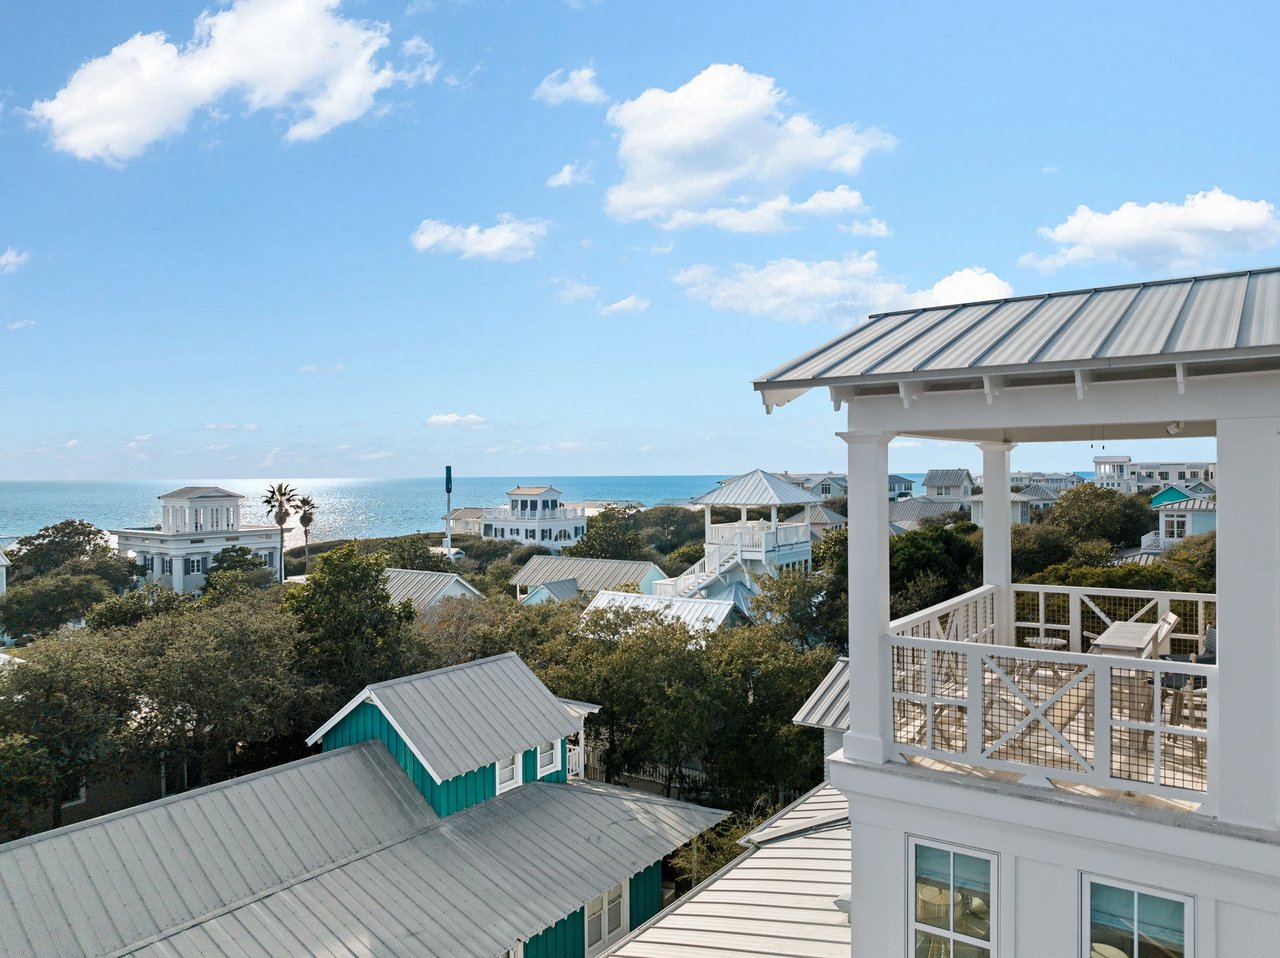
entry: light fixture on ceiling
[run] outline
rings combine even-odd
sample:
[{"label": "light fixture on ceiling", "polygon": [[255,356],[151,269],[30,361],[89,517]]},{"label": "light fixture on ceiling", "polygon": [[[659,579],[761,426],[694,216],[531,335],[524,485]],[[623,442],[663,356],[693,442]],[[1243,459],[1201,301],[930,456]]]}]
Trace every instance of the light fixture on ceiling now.
[{"label": "light fixture on ceiling", "polygon": [[1174,436],[1182,432],[1184,428],[1184,421],[1176,421],[1169,424],[1166,428],[1167,433],[1171,436]]}]

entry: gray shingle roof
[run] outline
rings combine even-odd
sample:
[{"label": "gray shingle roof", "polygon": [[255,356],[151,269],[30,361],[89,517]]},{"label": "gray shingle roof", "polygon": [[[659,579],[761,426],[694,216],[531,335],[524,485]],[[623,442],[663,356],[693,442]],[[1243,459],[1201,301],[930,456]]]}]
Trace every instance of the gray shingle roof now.
[{"label": "gray shingle roof", "polygon": [[621,958],[764,958],[849,958],[852,931],[846,916],[836,905],[836,899],[849,893],[851,838],[847,802],[829,785],[823,785],[742,841],[748,851],[604,954]]},{"label": "gray shingle roof", "polygon": [[753,506],[796,505],[821,502],[822,498],[776,475],[758,469],[723,482],[718,488],[691,500],[694,505]]},{"label": "gray shingle roof", "polygon": [[967,469],[961,468],[957,469],[932,469],[928,471],[922,484],[927,487],[944,486],[959,486],[966,482],[972,483],[972,476]]},{"label": "gray shingle roof", "polygon": [[510,580],[514,585],[532,588],[551,582],[575,579],[581,592],[595,592],[604,589],[616,589],[625,584],[640,582],[655,571],[658,579],[665,576],[652,562],[537,555],[531,558]]},{"label": "gray shingle roof", "polygon": [[587,900],[659,859],[722,818],[725,813],[603,785],[532,783],[442,820],[436,816],[380,743],[366,743],[0,847],[0,954],[7,958],[124,955],[170,958],[235,955],[242,958],[403,956],[407,958],[489,958],[579,909]]},{"label": "gray shingle roof", "polygon": [[716,630],[727,620],[739,610],[733,601],[691,597],[671,597],[607,591],[597,593],[583,614],[608,609],[635,609],[653,612],[682,623],[690,630]]},{"label": "gray shingle roof", "polygon": [[847,657],[841,656],[827,675],[793,718],[794,723],[804,726],[842,731],[848,729],[848,684],[849,674]]},{"label": "gray shingle roof", "polygon": [[221,498],[230,497],[241,499],[245,498],[242,494],[236,493],[217,486],[185,486],[157,497],[162,500],[169,499]]},{"label": "gray shingle roof", "polygon": [[496,760],[578,732],[576,724],[559,701],[513,651],[484,659],[369,686],[308,739],[308,744],[314,744],[349,711],[366,700],[378,706],[438,782],[493,764]]},{"label": "gray shingle roof", "polygon": [[934,307],[873,315],[867,322],[755,380],[767,406],[782,405],[815,386],[920,380],[967,379],[1036,367],[1040,370],[1168,367],[1177,362],[1252,362],[1280,357],[1280,266],[1266,269],[1043,294],[969,304]]},{"label": "gray shingle roof", "polygon": [[456,595],[461,592],[472,597],[482,597],[481,593],[457,574],[433,571],[394,569],[388,568],[386,572],[386,586],[393,602],[398,603],[408,599],[419,613],[425,612],[447,594]]}]

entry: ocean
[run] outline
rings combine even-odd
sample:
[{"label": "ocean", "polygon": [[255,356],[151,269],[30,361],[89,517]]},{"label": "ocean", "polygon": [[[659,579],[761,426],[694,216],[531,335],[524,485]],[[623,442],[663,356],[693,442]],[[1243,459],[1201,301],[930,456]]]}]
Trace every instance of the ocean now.
[{"label": "ocean", "polygon": [[[215,484],[246,495],[242,513],[246,521],[266,523],[271,521],[260,500],[269,483],[265,479],[216,479],[89,481],[0,481],[0,537],[24,535],[66,518],[84,519],[104,529],[134,527],[157,523],[160,517],[159,495],[186,484]],[[342,538],[368,538],[442,529],[446,510],[443,476],[426,479],[286,479],[301,494],[312,496],[318,507],[311,533],[312,541]],[[651,505],[670,499],[686,499],[712,489],[723,476],[575,476],[472,477],[455,475],[452,506],[503,506],[507,490],[519,484],[553,484],[568,502],[594,499],[635,500]],[[301,532],[296,529],[288,544],[301,544]]]}]

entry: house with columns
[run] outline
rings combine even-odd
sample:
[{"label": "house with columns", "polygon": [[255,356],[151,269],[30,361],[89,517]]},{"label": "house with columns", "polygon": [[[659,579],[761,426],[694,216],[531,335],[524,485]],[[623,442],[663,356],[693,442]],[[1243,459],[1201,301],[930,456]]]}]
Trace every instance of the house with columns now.
[{"label": "house with columns", "polygon": [[[215,556],[226,547],[247,546],[269,569],[278,570],[280,561],[280,528],[275,525],[243,523],[241,516],[243,495],[215,486],[185,486],[157,497],[162,504],[160,523],[154,526],[112,530],[120,555],[132,556],[145,567],[147,581],[159,583],[181,593],[203,588],[206,575]],[[286,524],[285,533],[292,531]]]},{"label": "house with columns", "polygon": [[[849,800],[851,833],[850,910],[853,955],[1073,958],[1236,958],[1280,940],[1280,510],[1280,267],[881,314],[754,382],[769,412],[818,387],[844,412],[850,498],[867,506],[849,513],[849,648],[847,732],[828,760],[832,784]],[[1166,439],[1173,435],[1217,440],[1217,594],[1023,584],[1012,581],[1010,459],[1015,446],[1043,442]],[[984,493],[983,586],[907,617],[890,620],[886,476],[889,441],[897,436],[974,443],[981,452]]]}]

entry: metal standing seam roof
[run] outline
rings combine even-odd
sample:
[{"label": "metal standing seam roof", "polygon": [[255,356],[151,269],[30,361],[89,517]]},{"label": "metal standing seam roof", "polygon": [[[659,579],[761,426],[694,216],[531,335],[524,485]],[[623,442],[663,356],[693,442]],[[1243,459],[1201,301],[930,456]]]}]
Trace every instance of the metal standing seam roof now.
[{"label": "metal standing seam roof", "polygon": [[1191,498],[1163,503],[1156,507],[1156,511],[1172,511],[1176,512],[1187,511],[1207,511],[1216,512],[1216,500],[1192,496]]},{"label": "metal standing seam roof", "polygon": [[565,579],[542,583],[538,588],[545,591],[554,601],[568,601],[577,599],[581,592],[576,579]]},{"label": "metal standing seam roof", "polygon": [[546,492],[556,492],[558,495],[560,491],[549,485],[543,485],[539,486],[518,486],[508,491],[506,495],[510,496],[521,495],[537,495]]},{"label": "metal standing seam roof", "polygon": [[531,558],[510,580],[512,584],[532,588],[551,582],[575,579],[582,592],[595,592],[605,589],[615,589],[628,583],[639,583],[656,572],[657,579],[666,577],[660,568],[650,561],[637,561],[538,555]]},{"label": "metal standing seam roof", "polygon": [[[489,958],[558,921],[610,886],[646,867],[723,818],[725,813],[609,786],[535,782],[441,820],[434,814],[382,745],[366,743],[0,847],[0,954],[7,958],[125,955],[170,958],[235,955],[241,958],[404,956],[408,958]],[[285,780],[262,795],[263,782]]]},{"label": "metal standing seam roof", "polygon": [[408,599],[419,613],[426,611],[452,591],[455,595],[459,589],[472,597],[482,597],[482,593],[468,583],[458,574],[433,571],[394,569],[388,568],[386,572],[386,587],[392,602],[398,603]]},{"label": "metal standing seam roof", "polygon": [[915,496],[889,503],[889,522],[899,524],[933,516],[946,514],[957,511],[958,505],[955,501],[941,501],[928,496]]},{"label": "metal standing seam roof", "polygon": [[922,484],[927,487],[962,485],[967,481],[972,484],[973,480],[971,473],[967,469],[959,468],[957,469],[932,469],[927,472]]},{"label": "metal standing seam roof", "polygon": [[848,520],[846,516],[840,514],[822,504],[811,504],[806,507],[804,514],[805,521],[813,525],[842,525],[847,524]]},{"label": "metal standing seam roof", "polygon": [[479,507],[462,507],[454,509],[442,518],[446,519],[451,518],[457,520],[477,520],[482,518],[484,513],[484,509]]},{"label": "metal standing seam roof", "polygon": [[185,486],[156,497],[161,500],[172,499],[221,498],[229,497],[239,499],[246,498],[243,494],[236,493],[217,486]]},{"label": "metal standing seam roof", "polygon": [[582,614],[609,609],[637,609],[657,613],[683,624],[691,630],[715,630],[721,627],[737,608],[733,601],[686,597],[671,597],[607,591],[598,592]]},{"label": "metal standing seam roof", "polygon": [[836,905],[836,898],[848,895],[852,845],[847,802],[828,784],[822,786],[742,841],[749,850],[604,954],[621,958],[764,958],[849,958],[852,931],[846,914]]},{"label": "metal standing seam roof", "polygon": [[[1055,502],[1059,498],[1058,494],[1038,483],[1027,486],[1020,490],[1009,494],[1010,502]],[[971,495],[971,501],[983,501],[984,497],[983,492]]]},{"label": "metal standing seam roof", "polygon": [[577,724],[568,711],[513,651],[501,655],[368,686],[306,740],[311,746],[361,702],[372,702],[384,713],[437,783],[491,764],[499,759],[578,732]]},{"label": "metal standing seam roof", "polygon": [[755,380],[768,409],[787,402],[813,387],[899,381],[958,379],[1013,372],[1173,365],[1177,362],[1272,359],[1280,356],[1280,266],[1271,268],[1036,295],[872,315],[867,322]]},{"label": "metal standing seam roof", "polygon": [[769,506],[800,505],[823,502],[821,497],[776,475],[757,469],[722,483],[718,488],[691,500],[693,505],[752,506]]},{"label": "metal standing seam roof", "polygon": [[802,726],[843,731],[848,730],[848,683],[849,679],[848,658],[842,655],[813,693],[808,698],[794,717],[792,722]]}]

